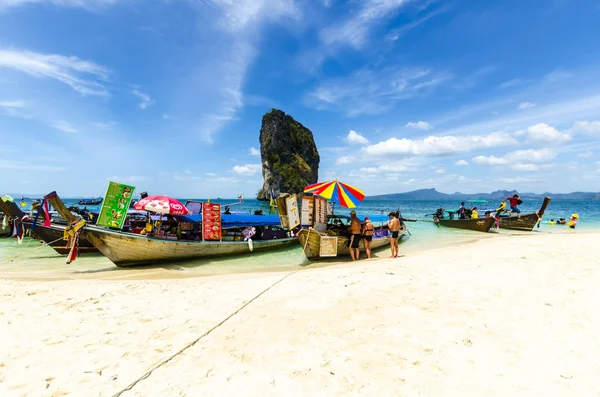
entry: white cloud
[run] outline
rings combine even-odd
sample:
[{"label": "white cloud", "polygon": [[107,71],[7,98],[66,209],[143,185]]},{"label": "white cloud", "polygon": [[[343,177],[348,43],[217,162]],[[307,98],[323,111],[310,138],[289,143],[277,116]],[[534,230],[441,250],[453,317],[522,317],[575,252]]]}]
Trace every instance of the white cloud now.
[{"label": "white cloud", "polygon": [[535,181],[529,178],[521,177],[500,177],[502,178],[497,178],[496,181],[507,184],[532,183],[536,182]]},{"label": "white cloud", "polygon": [[248,154],[252,156],[260,156],[260,151],[254,147],[251,147],[249,150]]},{"label": "white cloud", "polygon": [[509,153],[504,156],[507,160],[511,162],[530,163],[546,163],[552,161],[556,158],[556,154],[552,149],[543,148],[545,149],[533,150],[535,149],[521,150],[514,151]]},{"label": "white cloud", "polygon": [[363,167],[358,170],[362,173],[371,174],[380,174],[384,173],[389,174],[396,174],[405,172],[409,170],[409,168],[405,166],[400,164],[395,164],[391,165],[387,164],[376,167]]},{"label": "white cloud", "polygon": [[70,123],[66,121],[60,120],[53,124],[53,127],[64,132],[72,133],[76,133],[77,131],[75,127]]},{"label": "white cloud", "polygon": [[167,120],[172,118],[171,116],[167,114],[163,114],[162,117],[163,119]]},{"label": "white cloud", "polygon": [[369,140],[355,131],[351,129],[345,139],[346,142],[350,144],[366,145],[369,144]]},{"label": "white cloud", "polygon": [[400,8],[410,2],[406,0],[364,0],[358,3],[361,7],[355,12],[351,13],[350,17],[338,23],[329,26],[321,31],[319,36],[322,42],[327,46],[350,46],[359,49],[364,46],[368,38],[370,31],[376,23],[380,20],[393,17]]},{"label": "white cloud", "polygon": [[468,166],[469,164],[470,163],[465,160],[457,160],[459,161],[455,162],[455,165],[460,166]]},{"label": "white cloud", "polygon": [[515,164],[510,166],[512,167],[510,168],[520,171],[530,172],[533,171],[539,171],[540,167],[538,165],[534,164]]},{"label": "white cloud", "polygon": [[21,108],[25,107],[25,101],[18,101],[14,100],[12,101],[0,101],[0,108]]},{"label": "white cloud", "polygon": [[254,175],[262,171],[262,165],[260,164],[247,164],[239,166],[237,165],[233,167],[232,171],[235,173],[242,175]]},{"label": "white cloud", "polygon": [[[432,18],[449,10],[447,8],[443,7],[431,12],[420,18],[392,30],[386,35],[386,39],[393,41],[397,40],[406,33]],[[425,9],[429,3],[424,7]]]},{"label": "white cloud", "polygon": [[38,165],[27,162],[16,161],[6,160],[0,160],[0,168],[22,170],[27,170],[46,171],[50,172],[55,171],[64,171],[68,168],[62,166],[58,166]]},{"label": "white cloud", "polygon": [[104,85],[109,78],[110,72],[108,69],[93,62],[80,59],[73,56],[66,56],[55,54],[44,54],[27,51],[9,50],[0,50],[0,67],[4,67],[25,73],[38,78],[46,78],[53,79],[68,85],[74,90],[84,95],[108,96],[109,94]]},{"label": "white cloud", "polygon": [[556,153],[549,149],[541,149],[539,150],[529,149],[527,150],[519,150],[507,153],[504,157],[488,156],[477,156],[472,159],[472,163],[480,165],[499,166],[506,165],[513,169],[520,171],[538,171],[543,168],[546,169],[551,167],[554,165],[550,164],[556,157]]},{"label": "white cloud", "polygon": [[48,3],[56,6],[75,7],[79,7],[91,9],[106,7],[111,6],[121,1],[119,0],[2,0],[0,3],[0,10],[4,9],[13,8],[39,3]]},{"label": "white cloud", "polygon": [[423,121],[420,121],[416,122],[411,122],[407,123],[405,127],[408,128],[413,128],[420,129],[426,131],[433,129],[433,127],[427,122]]},{"label": "white cloud", "polygon": [[594,153],[591,151],[587,151],[577,154],[577,157],[582,158],[589,158],[594,157]]},{"label": "white cloud", "polygon": [[559,131],[555,128],[544,123],[540,123],[530,127],[524,131],[519,131],[514,134],[517,136],[523,136],[527,142],[534,143],[549,143],[554,142],[558,143],[567,141],[573,138],[568,134],[563,133]]},{"label": "white cloud", "polygon": [[[212,44],[200,47],[195,55],[206,60],[196,68],[185,82],[185,87],[180,87],[178,94],[182,102],[180,108],[191,114],[196,114],[199,104],[203,107],[205,114],[200,116],[196,128],[202,139],[212,143],[214,135],[230,122],[236,119],[236,114],[244,105],[243,87],[247,72],[256,55],[255,43],[259,42],[261,27],[268,22],[287,20],[288,21],[300,18],[300,13],[293,0],[206,0],[198,2],[202,14],[211,15],[216,9],[221,15],[215,15],[220,31]],[[199,101],[198,91],[210,93]],[[190,96],[195,101],[187,101]]]},{"label": "white cloud", "polygon": [[580,132],[591,135],[599,135],[600,137],[600,121],[576,121],[573,126],[573,130],[577,132]]},{"label": "white cloud", "polygon": [[438,156],[469,152],[474,150],[488,148],[518,144],[516,140],[507,134],[499,132],[495,132],[487,135],[479,136],[466,136],[462,137],[450,136],[430,136],[422,140],[403,139],[392,138],[382,142],[369,146],[364,149],[367,154],[372,155],[411,156]]},{"label": "white cloud", "polygon": [[531,108],[535,106],[535,104],[528,102],[523,102],[519,104],[518,107],[519,110],[523,110]]},{"label": "white cloud", "polygon": [[350,157],[346,156],[343,156],[336,159],[336,164],[339,165],[349,164],[353,163],[353,161]]},{"label": "white cloud", "polygon": [[123,182],[134,182],[147,181],[150,179],[144,176],[133,176],[122,177],[118,176],[114,176],[106,178],[108,181]]},{"label": "white cloud", "polygon": [[435,170],[435,173],[438,174],[443,174],[445,173],[445,169],[441,168],[439,168]]},{"label": "white cloud", "polygon": [[447,74],[435,72],[427,69],[419,68],[404,68],[400,69],[388,67],[383,69],[365,69],[357,71],[347,77],[324,80],[315,88],[308,93],[304,100],[305,105],[320,110],[330,109],[345,112],[348,116],[371,115],[382,114],[392,109],[397,102],[429,93],[451,77]]},{"label": "white cloud", "polygon": [[134,89],[131,93],[141,99],[141,102],[137,105],[143,110],[144,110],[148,107],[154,104],[154,102],[148,94],[142,92],[137,89]]},{"label": "white cloud", "polygon": [[472,159],[473,164],[484,165],[504,165],[508,163],[506,159],[493,156],[485,156],[479,155],[481,156],[477,156]]},{"label": "white cloud", "polygon": [[527,83],[527,81],[519,78],[515,78],[504,82],[499,85],[498,86],[499,89],[504,89],[508,88],[522,85],[526,83]]}]

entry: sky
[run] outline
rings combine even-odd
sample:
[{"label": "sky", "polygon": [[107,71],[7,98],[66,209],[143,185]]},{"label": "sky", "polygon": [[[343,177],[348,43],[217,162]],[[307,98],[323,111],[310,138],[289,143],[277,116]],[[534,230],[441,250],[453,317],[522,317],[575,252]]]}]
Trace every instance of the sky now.
[{"label": "sky", "polygon": [[600,0],[505,0],[501,2],[449,0],[0,0],[0,192],[42,194],[55,190],[64,197],[103,195],[109,180],[135,185],[138,191],[182,197],[253,197],[262,185],[259,133],[263,115],[274,107],[285,111],[312,131],[321,157],[319,180],[338,179],[362,189],[366,196],[431,188],[448,193],[488,192],[500,189],[540,192],[600,191],[600,23]]}]

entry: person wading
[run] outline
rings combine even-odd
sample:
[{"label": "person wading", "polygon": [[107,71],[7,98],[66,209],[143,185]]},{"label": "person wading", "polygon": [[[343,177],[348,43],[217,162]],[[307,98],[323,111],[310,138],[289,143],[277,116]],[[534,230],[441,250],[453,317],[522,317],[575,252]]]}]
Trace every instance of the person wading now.
[{"label": "person wading", "polygon": [[374,227],[372,223],[370,222],[370,218],[366,216],[365,221],[362,230],[363,242],[367,256],[368,259],[372,258],[371,257],[371,244],[372,238],[374,231]]},{"label": "person wading", "polygon": [[389,213],[390,220],[387,222],[390,233],[391,258],[397,258],[399,253],[398,244],[399,232],[401,227],[400,222],[395,213]]},{"label": "person wading", "polygon": [[352,260],[355,261],[359,259],[359,245],[361,237],[361,224],[360,220],[356,217],[356,213],[353,209],[350,213],[351,217],[351,221],[348,230],[350,234],[349,246],[349,250]]}]

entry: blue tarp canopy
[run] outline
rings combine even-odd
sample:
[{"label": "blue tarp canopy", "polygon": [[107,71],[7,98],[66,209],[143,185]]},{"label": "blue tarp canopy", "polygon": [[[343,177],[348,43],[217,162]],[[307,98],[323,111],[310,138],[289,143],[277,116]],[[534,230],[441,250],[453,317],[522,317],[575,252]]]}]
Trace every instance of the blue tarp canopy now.
[{"label": "blue tarp canopy", "polygon": [[[243,226],[280,226],[280,220],[279,216],[271,215],[262,215],[240,214],[221,214],[221,224],[230,226],[234,225]],[[194,215],[178,216],[174,216],[177,220],[185,222],[202,222],[202,214],[192,214]]]}]

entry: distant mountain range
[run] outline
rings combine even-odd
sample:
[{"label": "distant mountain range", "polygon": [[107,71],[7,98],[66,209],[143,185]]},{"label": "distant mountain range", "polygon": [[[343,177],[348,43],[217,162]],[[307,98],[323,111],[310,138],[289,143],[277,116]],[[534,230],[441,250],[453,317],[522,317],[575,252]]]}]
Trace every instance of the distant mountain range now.
[{"label": "distant mountain range", "polygon": [[429,189],[421,189],[409,192],[401,193],[387,194],[367,197],[370,199],[377,200],[475,200],[480,199],[484,200],[497,201],[502,200],[517,193],[524,199],[542,199],[546,196],[550,197],[554,200],[600,200],[600,192],[576,192],[561,194],[555,194],[547,192],[542,194],[532,193],[520,193],[514,190],[510,191],[506,190],[500,190],[489,193],[482,193],[466,194],[458,192],[450,194],[439,192],[434,188]]}]

